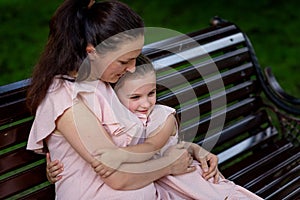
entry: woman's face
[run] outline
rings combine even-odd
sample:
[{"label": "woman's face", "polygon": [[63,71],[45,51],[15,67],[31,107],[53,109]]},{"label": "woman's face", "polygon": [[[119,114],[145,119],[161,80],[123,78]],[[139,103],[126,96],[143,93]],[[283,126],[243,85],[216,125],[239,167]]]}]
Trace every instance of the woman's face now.
[{"label": "woman's face", "polygon": [[100,78],[102,81],[107,82],[114,83],[118,81],[120,77],[124,75],[127,71],[131,72],[131,73],[135,71],[136,61],[136,59],[141,52],[141,49],[139,49],[126,53],[119,57],[110,64],[108,66]]},{"label": "woman's face", "polygon": [[105,82],[114,83],[118,81],[118,79],[128,71],[133,73],[135,70],[136,59],[141,52],[142,48],[144,44],[144,36],[139,36],[136,40],[132,41],[133,40],[128,40],[123,42],[119,45],[117,50],[108,52],[104,54],[98,53],[89,53],[90,60],[91,66],[91,77],[94,78],[99,79]]}]

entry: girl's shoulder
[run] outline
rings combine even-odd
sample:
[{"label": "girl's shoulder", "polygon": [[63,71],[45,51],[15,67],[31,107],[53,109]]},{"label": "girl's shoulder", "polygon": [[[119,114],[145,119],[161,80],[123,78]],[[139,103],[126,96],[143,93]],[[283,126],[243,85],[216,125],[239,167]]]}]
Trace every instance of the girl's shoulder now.
[{"label": "girl's shoulder", "polygon": [[173,108],[165,105],[157,104],[154,107],[154,108],[150,115],[159,115],[159,114],[163,115],[167,115],[167,116],[172,113],[173,114],[177,113],[175,112],[177,111]]}]

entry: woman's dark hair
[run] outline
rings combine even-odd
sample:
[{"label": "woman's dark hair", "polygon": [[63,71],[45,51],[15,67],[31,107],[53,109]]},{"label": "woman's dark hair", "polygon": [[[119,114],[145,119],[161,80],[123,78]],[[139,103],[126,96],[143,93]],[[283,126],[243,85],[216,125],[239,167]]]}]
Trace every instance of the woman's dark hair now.
[{"label": "woman's dark hair", "polygon": [[[49,26],[50,30],[47,43],[43,52],[33,72],[31,82],[27,96],[27,104],[33,113],[36,112],[38,105],[42,102],[53,79],[57,75],[68,75],[72,72],[77,72],[81,64],[87,55],[86,49],[87,44],[91,44],[95,47],[103,41],[114,35],[127,31],[127,34],[134,34],[130,36],[135,38],[144,34],[143,30],[144,24],[140,16],[126,5],[117,1],[106,1],[93,3],[91,6],[91,0],[65,0],[61,6],[56,11],[50,21]],[[110,49],[117,47],[119,41],[111,41],[115,43],[109,44]],[[136,28],[138,31],[129,32]]]}]

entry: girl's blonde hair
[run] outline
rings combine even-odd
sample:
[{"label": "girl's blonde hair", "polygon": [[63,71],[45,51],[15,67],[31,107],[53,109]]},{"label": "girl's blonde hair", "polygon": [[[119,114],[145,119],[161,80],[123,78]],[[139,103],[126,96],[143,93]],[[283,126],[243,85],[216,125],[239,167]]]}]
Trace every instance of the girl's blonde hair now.
[{"label": "girl's blonde hair", "polygon": [[154,73],[155,76],[155,69],[151,62],[149,58],[148,58],[142,54],[141,54],[137,57],[136,64],[136,68],[135,72],[131,73],[132,72],[126,72],[118,81],[115,85],[114,87],[115,91],[116,91],[121,88],[124,84],[124,81],[130,79],[135,79],[144,77],[146,74],[153,73]]}]

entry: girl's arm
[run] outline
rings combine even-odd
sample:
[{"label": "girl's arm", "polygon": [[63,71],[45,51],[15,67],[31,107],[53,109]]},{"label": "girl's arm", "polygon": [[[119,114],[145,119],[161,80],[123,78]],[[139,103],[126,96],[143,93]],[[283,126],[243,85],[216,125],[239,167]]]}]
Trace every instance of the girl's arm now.
[{"label": "girl's arm", "polygon": [[[113,189],[122,190],[131,190],[140,188],[145,186],[167,175],[178,175],[191,172],[196,170],[195,166],[191,166],[193,160],[190,154],[186,150],[186,149],[175,146],[171,146],[166,152],[163,157],[157,159],[151,160],[145,162],[132,164],[130,163],[125,163],[121,165],[120,169],[111,175],[105,178],[102,177],[104,181],[110,185],[114,185]],[[97,166],[99,166],[99,161],[95,161],[92,165],[97,172]],[[110,182],[115,179],[119,179],[119,182],[112,183]]]},{"label": "girl's arm", "polygon": [[[66,110],[60,118],[56,120],[57,129],[66,139],[70,144],[78,153],[81,157],[91,164],[98,161],[93,157],[95,152],[99,149],[104,148],[117,148],[112,142],[110,137],[94,115],[83,103],[79,102],[72,107]],[[173,148],[170,154],[160,159],[147,161],[143,163],[127,164],[122,165],[117,171],[106,178],[102,176],[102,178],[106,184],[115,189],[136,189],[145,186],[162,177],[169,174],[178,174],[192,171],[195,168],[188,168],[190,161],[188,152],[184,149]]]},{"label": "girl's arm", "polygon": [[123,162],[121,163],[130,162],[142,162],[148,160],[153,157],[153,155],[163,147],[167,142],[170,136],[175,134],[177,130],[177,126],[175,116],[171,113],[167,118],[165,122],[154,131],[150,135],[142,144],[133,145],[125,147],[121,147],[117,149],[102,149],[96,152],[105,160],[109,160],[110,164],[118,160]]}]

